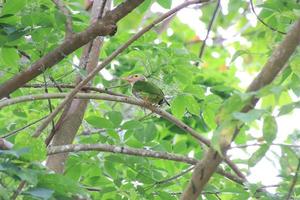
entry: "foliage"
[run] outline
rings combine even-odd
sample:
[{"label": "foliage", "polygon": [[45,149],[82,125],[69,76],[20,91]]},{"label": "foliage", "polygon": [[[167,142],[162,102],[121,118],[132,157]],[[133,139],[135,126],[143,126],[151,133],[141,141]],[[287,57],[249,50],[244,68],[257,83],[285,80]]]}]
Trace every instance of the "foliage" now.
[{"label": "foliage", "polygon": [[[262,192],[261,199],[281,199],[285,197],[296,169],[299,152],[288,146],[280,146],[280,153],[271,148],[278,135],[277,119],[292,112],[300,107],[300,102],[293,99],[300,96],[300,83],[299,52],[297,52],[283,71],[272,84],[255,93],[245,94],[244,80],[239,75],[244,74],[253,77],[261,70],[277,43],[285,36],[275,32],[258,22],[254,27],[249,21],[249,15],[253,17],[247,1],[230,0],[227,4],[223,5],[214,23],[209,40],[214,45],[207,45],[203,57],[199,59],[198,54],[203,41],[197,35],[194,29],[181,21],[179,17],[173,18],[166,31],[159,35],[155,29],[151,30],[127,49],[110,64],[105,69],[113,78],[99,74],[93,81],[93,86],[101,86],[123,94],[131,95],[131,87],[121,87],[125,83],[120,78],[131,74],[140,73],[162,88],[172,106],[162,108],[204,136],[211,139],[214,132],[218,131],[218,118],[243,123],[241,131],[234,144],[243,145],[262,141],[263,143],[252,155],[234,160],[240,167],[246,173],[269,153],[273,153],[279,163],[278,168],[281,179],[275,196]],[[73,199],[75,195],[95,199],[165,199],[179,199],[178,192],[182,192],[190,177],[188,173],[175,180],[161,184],[158,183],[188,168],[189,164],[150,158],[100,152],[70,152],[63,175],[55,174],[43,166],[47,155],[44,140],[51,131],[50,126],[39,139],[30,136],[38,124],[34,124],[7,139],[14,144],[13,150],[1,150],[0,155],[0,199],[9,199],[22,180],[26,185],[17,199]],[[150,113],[136,106],[106,101],[97,101],[91,100],[85,113],[84,120],[73,143],[82,144],[99,143],[153,150],[192,156],[201,160],[203,153],[198,142],[187,133],[160,116]],[[58,46],[63,41],[65,29],[65,17],[50,0],[8,0],[1,4],[0,27],[0,83],[6,81]],[[149,12],[151,5],[157,3],[165,9],[170,9],[172,0],[146,0],[143,4],[118,23],[118,33],[105,41],[99,57],[101,62],[134,34],[139,27],[152,21],[158,14]],[[0,113],[0,137],[49,114],[49,105],[47,101],[32,101],[3,108]],[[256,9],[260,8],[259,17],[272,27],[281,31],[287,32],[290,26],[299,17],[300,4],[292,0],[267,0],[257,2]],[[260,183],[243,186],[216,174],[206,187],[201,199],[240,199],[255,198]],[[84,71],[78,69],[76,61],[81,56],[82,47],[35,79],[30,83],[44,83],[44,79],[51,84],[50,77],[60,84],[72,84],[77,75],[87,75]],[[84,31],[89,23],[89,13],[83,9],[81,0],[65,0],[66,7],[72,11],[73,27],[75,32]],[[11,98],[32,94],[44,93],[44,88],[21,88],[11,94]],[[259,106],[247,113],[239,112],[252,96],[261,97],[261,102]],[[202,16],[198,20],[207,25],[211,18],[215,3],[201,7]],[[286,144],[294,144],[299,138],[299,131],[296,130],[286,138]],[[300,188],[298,183],[293,194],[295,199],[300,198]],[[260,133],[261,138],[255,137],[250,133],[254,130]],[[228,165],[221,165],[226,171],[232,172]],[[56,106],[60,100],[51,100],[52,105]],[[49,92],[57,92],[57,88],[48,88]],[[235,35],[227,36],[232,29]],[[115,5],[123,1],[115,0]],[[194,65],[199,62],[199,66]]]}]

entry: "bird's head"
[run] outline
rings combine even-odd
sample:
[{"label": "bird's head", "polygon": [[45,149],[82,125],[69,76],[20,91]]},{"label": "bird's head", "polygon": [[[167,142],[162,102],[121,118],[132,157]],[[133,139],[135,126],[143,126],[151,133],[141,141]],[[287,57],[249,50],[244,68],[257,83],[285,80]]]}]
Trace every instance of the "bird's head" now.
[{"label": "bird's head", "polygon": [[123,78],[123,80],[125,80],[132,84],[133,84],[138,81],[143,81],[147,79],[142,75],[140,74],[133,74],[135,75],[131,75],[127,77]]}]

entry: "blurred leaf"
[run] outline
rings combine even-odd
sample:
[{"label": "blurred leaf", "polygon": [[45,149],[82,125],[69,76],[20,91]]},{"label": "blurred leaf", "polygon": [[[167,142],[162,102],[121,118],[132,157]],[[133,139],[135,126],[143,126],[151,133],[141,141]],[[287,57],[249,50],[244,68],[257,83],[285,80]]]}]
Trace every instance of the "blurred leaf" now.
[{"label": "blurred leaf", "polygon": [[265,144],[261,145],[259,149],[255,152],[252,155],[249,159],[248,162],[249,166],[252,167],[256,165],[265,155],[269,148],[269,145]]},{"label": "blurred leaf", "polygon": [[240,120],[241,121],[245,123],[249,123],[260,118],[266,111],[264,110],[253,109],[246,113],[236,112],[232,114],[234,119]]},{"label": "blurred leaf", "polygon": [[112,111],[107,113],[109,120],[113,123],[115,127],[118,127],[121,123],[123,118],[121,113],[116,111]]},{"label": "blurred leaf", "polygon": [[232,63],[233,62],[239,57],[245,54],[249,54],[249,51],[245,50],[239,50],[237,51],[236,51],[232,57],[230,62]]},{"label": "blurred leaf", "polygon": [[167,9],[169,9],[170,8],[172,4],[172,0],[157,0],[158,4],[159,4],[163,7]]},{"label": "blurred leaf", "polygon": [[13,14],[19,11],[25,6],[26,2],[27,1],[21,0],[9,0],[5,2],[3,7],[2,14]]},{"label": "blurred leaf", "polygon": [[186,106],[184,102],[185,102],[185,100],[184,96],[180,95],[176,97],[175,98],[171,103],[171,109],[173,114],[178,118],[184,117],[182,116],[184,115]]},{"label": "blurred leaf", "polygon": [[28,148],[29,152],[27,153],[22,154],[22,157],[28,160],[33,161],[40,161],[45,160],[46,156],[46,147],[44,142],[42,138],[33,138],[27,132],[23,132],[18,134],[15,139],[15,143],[14,147],[15,149]]},{"label": "blurred leaf", "polygon": [[113,128],[114,126],[112,122],[107,119],[99,117],[94,115],[91,115],[87,117],[86,120],[89,124],[93,125],[94,128]]},{"label": "blurred leaf", "polygon": [[152,141],[156,136],[157,135],[157,131],[155,126],[154,123],[148,123],[147,125],[146,123],[145,129],[142,131],[136,130],[134,133],[135,138],[140,141],[140,142],[145,143]]},{"label": "blurred leaf", "polygon": [[264,118],[263,127],[263,136],[265,140],[269,143],[273,143],[271,142],[276,138],[277,130],[277,124],[275,118],[272,116],[267,116]]},{"label": "blurred leaf", "polygon": [[0,55],[2,58],[4,62],[4,64],[5,64],[10,67],[17,65],[19,60],[19,56],[16,49],[12,48],[2,48],[1,51],[1,55]]},{"label": "blurred leaf", "polygon": [[30,196],[45,200],[47,200],[51,198],[53,193],[55,192],[52,190],[47,189],[43,188],[34,188],[23,192],[24,195],[30,195]]}]

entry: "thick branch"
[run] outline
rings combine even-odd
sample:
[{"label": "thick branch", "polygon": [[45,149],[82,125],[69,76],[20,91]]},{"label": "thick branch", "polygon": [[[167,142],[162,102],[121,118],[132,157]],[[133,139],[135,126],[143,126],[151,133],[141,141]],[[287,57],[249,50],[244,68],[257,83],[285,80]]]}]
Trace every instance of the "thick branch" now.
[{"label": "thick branch", "polygon": [[[122,147],[113,145],[103,144],[69,144],[71,145],[53,146],[48,147],[48,155],[52,155],[54,154],[70,152],[89,151],[98,151],[115,153],[131,155],[138,156],[155,158],[181,162],[193,165],[197,163],[198,161],[196,159],[184,156],[173,154],[166,152],[160,152],[151,150],[141,149],[126,147]],[[219,168],[217,171],[218,173],[239,184],[243,184],[244,182],[243,180]],[[157,183],[160,184],[160,182]]]},{"label": "thick branch", "polygon": [[[288,60],[291,56],[300,42],[300,18],[292,27],[284,39],[277,47],[265,65],[262,70],[249,86],[247,91],[256,91],[267,85],[273,81],[276,77],[279,72],[283,69]],[[201,192],[223,159],[216,151],[210,148],[204,157],[196,166],[189,184],[184,192],[181,197],[182,200],[196,200]],[[220,140],[220,147],[225,156],[225,154],[230,144],[223,140]],[[242,111],[248,111],[254,107],[258,99],[253,99],[250,105],[245,107]]]},{"label": "thick branch", "polygon": [[[210,141],[204,137],[202,135],[186,124],[179,120],[169,113],[155,106],[147,104],[143,101],[139,100],[129,97],[115,96],[103,94],[85,93],[77,93],[74,98],[77,99],[97,99],[111,101],[121,102],[134,105],[140,106],[148,109],[164,118],[174,124],[181,129],[189,134],[196,139],[200,141],[209,147],[210,147]],[[64,98],[69,93],[54,93],[52,94],[47,94],[33,95],[23,96],[11,99],[0,101],[0,109],[5,107],[11,105],[23,102],[53,98]],[[225,161],[240,177],[240,178],[244,179],[244,177],[241,173],[237,173],[237,170],[230,160],[226,158]]]},{"label": "thick branch", "polygon": [[[58,146],[63,145],[72,144],[76,134],[82,122],[86,108],[88,104],[88,100],[84,99],[74,99],[69,105],[64,108],[64,111],[57,122],[55,130],[51,131],[45,141],[48,147],[51,141],[51,146]],[[80,67],[85,70],[89,73],[97,66],[99,57],[100,50],[102,46],[104,38],[99,36],[93,40],[88,43],[84,48],[80,61]],[[59,154],[53,155],[47,157],[46,166],[57,173],[63,173],[65,166],[65,162],[68,156],[68,153],[63,153]],[[111,0],[96,0],[92,2],[91,16],[90,23],[103,17],[108,9],[103,9],[106,7],[110,7],[111,4]],[[75,85],[82,80],[82,77],[78,74],[75,80]]]},{"label": "thick branch", "polygon": [[23,85],[39,75],[46,69],[51,67],[59,62],[65,58],[65,57],[95,38],[99,36],[113,35],[116,30],[116,23],[128,14],[145,0],[128,0],[122,3],[113,10],[107,14],[101,19],[96,21],[91,25],[84,31],[73,35],[67,39],[60,45],[55,49],[31,65],[31,67],[13,77],[4,83],[0,85],[0,99],[8,96],[12,92],[19,88]]},{"label": "thick branch", "polygon": [[113,145],[103,144],[68,144],[70,145],[56,146],[50,146],[48,149],[48,155],[50,155],[60,153],[70,152],[87,151],[98,151],[116,153],[146,157],[158,158],[163,159],[177,161],[190,164],[196,164],[197,160],[196,159],[178,155],[173,154],[166,152],[161,152],[143,149],[139,149],[126,147],[122,147]]}]

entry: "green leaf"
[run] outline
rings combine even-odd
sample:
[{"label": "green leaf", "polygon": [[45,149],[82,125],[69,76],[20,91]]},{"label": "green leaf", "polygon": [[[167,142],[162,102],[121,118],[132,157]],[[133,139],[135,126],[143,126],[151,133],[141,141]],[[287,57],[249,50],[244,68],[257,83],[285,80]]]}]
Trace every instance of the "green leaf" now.
[{"label": "green leaf", "polygon": [[160,191],[156,193],[158,194],[157,195],[161,198],[159,199],[168,200],[176,200],[176,198],[169,193],[168,192]]},{"label": "green leaf", "polygon": [[65,197],[70,197],[73,193],[73,195],[78,194],[85,194],[85,191],[81,188],[77,182],[68,177],[64,176],[60,174],[41,174],[39,177],[38,185],[37,186],[41,188],[44,188],[55,191],[55,195],[57,195]]},{"label": "green leaf", "polygon": [[121,139],[120,138],[119,133],[118,135],[118,131],[117,133],[116,131],[112,129],[108,129],[107,132],[108,135],[117,140]]},{"label": "green leaf", "polygon": [[2,48],[1,51],[1,56],[5,65],[9,66],[7,67],[12,67],[17,65],[19,60],[19,56],[17,50],[14,48]]},{"label": "green leaf", "polygon": [[157,0],[158,4],[159,4],[163,7],[167,9],[171,8],[172,2],[172,0]]},{"label": "green leaf", "polygon": [[295,56],[291,61],[290,65],[293,72],[295,74],[299,77],[300,77],[300,67],[299,62],[300,64],[300,58],[297,56]]},{"label": "green leaf", "polygon": [[263,136],[266,141],[266,142],[270,143],[276,138],[277,130],[277,124],[275,118],[272,116],[267,116],[264,118],[263,127]]},{"label": "green leaf", "polygon": [[293,111],[294,109],[299,108],[300,108],[300,102],[295,102],[293,103],[287,104],[282,106],[280,109],[280,111],[278,115],[279,116],[287,114]]},{"label": "green leaf", "polygon": [[109,120],[113,123],[115,127],[118,127],[121,123],[123,118],[121,113],[116,111],[112,111],[107,113]]},{"label": "green leaf", "polygon": [[171,110],[174,115],[179,118],[183,117],[183,116],[185,112],[185,100],[184,96],[180,95],[178,96],[172,101],[171,106]]},{"label": "green leaf", "polygon": [[86,120],[89,124],[93,125],[93,127],[98,128],[113,128],[114,126],[112,122],[104,118],[99,117],[94,115],[91,115],[87,117]]},{"label": "green leaf", "polygon": [[122,125],[122,129],[128,130],[130,129],[134,129],[143,128],[143,124],[141,122],[134,120],[129,121],[126,122]]},{"label": "green leaf", "polygon": [[28,147],[24,147],[26,148],[23,148],[15,150],[0,150],[0,156],[4,157],[6,155],[8,156],[12,156],[18,158],[23,154],[24,154],[29,152],[29,148]]},{"label": "green leaf", "polygon": [[22,132],[17,135],[15,139],[15,143],[14,148],[17,149],[28,148],[28,153],[24,153],[21,157],[31,161],[41,161],[45,159],[46,157],[46,147],[44,142],[42,138],[41,137],[37,138],[32,138],[30,134],[26,132]]},{"label": "green leaf", "polygon": [[140,6],[139,5],[137,9],[141,12],[143,13],[147,10],[148,10],[152,3],[152,0],[145,0]]},{"label": "green leaf", "polygon": [[240,120],[241,121],[245,123],[249,123],[260,118],[266,111],[264,110],[254,109],[246,113],[236,112],[232,114],[234,119]]},{"label": "green leaf", "polygon": [[263,145],[252,155],[248,161],[248,165],[251,167],[255,166],[265,155],[269,148],[269,145],[265,144]]},{"label": "green leaf", "polygon": [[200,99],[204,98],[205,91],[204,88],[199,85],[189,85],[185,87],[184,92],[187,93],[188,93]]},{"label": "green leaf", "polygon": [[138,130],[137,129],[134,133],[135,138],[140,141],[140,142],[145,143],[152,141],[156,136],[157,135],[157,131],[154,123],[148,123],[147,125],[146,123],[145,129],[142,131]]},{"label": "green leaf", "polygon": [[30,195],[30,196],[45,200],[47,200],[51,198],[54,192],[55,191],[43,188],[33,188],[23,192],[22,194],[26,195]]},{"label": "green leaf", "polygon": [[22,0],[8,0],[8,2],[7,0],[5,4],[4,2],[3,11],[2,9],[2,14],[14,14],[19,11],[26,5],[26,1]]},{"label": "green leaf", "polygon": [[230,63],[234,62],[237,58],[245,54],[249,54],[249,51],[245,50],[239,50],[235,52],[231,59]]},{"label": "green leaf", "polygon": [[187,109],[189,112],[195,115],[199,116],[200,112],[200,106],[194,97],[190,95],[184,97],[185,101],[184,100]]}]

